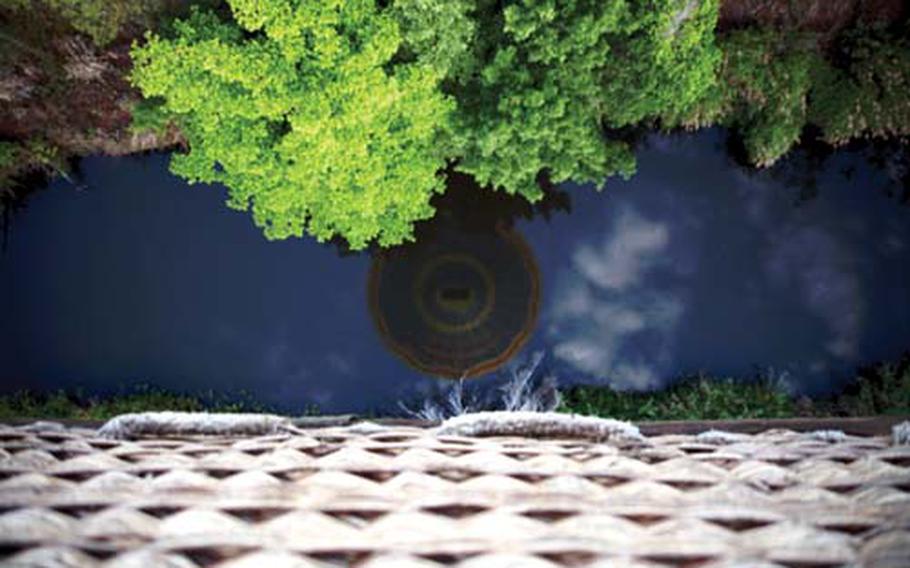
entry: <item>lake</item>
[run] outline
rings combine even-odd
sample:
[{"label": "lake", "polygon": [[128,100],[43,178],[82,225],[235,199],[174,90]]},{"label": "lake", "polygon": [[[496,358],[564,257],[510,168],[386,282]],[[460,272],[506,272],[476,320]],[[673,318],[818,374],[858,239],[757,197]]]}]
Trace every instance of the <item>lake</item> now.
[{"label": "lake", "polygon": [[555,376],[561,385],[598,382],[622,389],[654,389],[690,372],[742,377],[771,373],[800,393],[818,395],[840,387],[859,365],[899,357],[910,345],[910,208],[889,192],[888,169],[872,166],[859,152],[838,151],[807,177],[797,154],[766,172],[745,171],[729,159],[721,130],[648,138],[639,152],[639,171],[630,181],[610,180],[602,190],[566,183],[533,211],[521,200],[470,187],[469,180],[455,179],[434,221],[420,225],[418,244],[382,253],[353,253],[308,238],[269,243],[247,214],[226,208],[224,187],[187,184],[167,171],[167,155],[83,159],[77,185],[59,179],[35,194],[13,220],[0,264],[0,387],[5,393],[19,389],[78,389],[87,394],[107,394],[142,383],[184,392],[250,392],[254,398],[288,411],[313,403],[325,412],[390,411],[401,400],[417,400],[457,375],[494,386],[536,353],[543,356],[538,372]]}]

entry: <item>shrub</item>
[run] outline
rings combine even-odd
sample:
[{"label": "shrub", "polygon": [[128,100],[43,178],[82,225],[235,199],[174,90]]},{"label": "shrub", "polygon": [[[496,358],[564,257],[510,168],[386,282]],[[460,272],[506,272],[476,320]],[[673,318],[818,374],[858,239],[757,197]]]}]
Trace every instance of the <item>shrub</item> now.
[{"label": "shrub", "polygon": [[910,74],[910,46],[906,40],[880,33],[868,32],[848,36],[841,47],[842,57],[846,62],[843,68],[823,64],[816,70],[809,109],[809,119],[822,129],[822,138],[836,147],[860,136],[889,137],[910,135]]},{"label": "shrub", "polygon": [[664,114],[665,125],[692,128],[721,124],[738,130],[742,137],[748,160],[757,166],[767,166],[773,163],[796,143],[806,122],[807,96],[811,86],[811,69],[821,62],[810,39],[794,34],[784,35],[776,31],[747,29],[732,32],[721,39],[720,46],[724,55],[718,82],[711,87],[700,100],[681,111]]},{"label": "shrub", "polygon": [[741,136],[749,162],[758,166],[770,166],[797,143],[805,126],[810,123],[820,126],[823,141],[839,146],[861,136],[884,137],[910,135],[910,99],[904,94],[910,90],[910,45],[905,38],[876,30],[860,29],[849,32],[842,39],[837,50],[826,59],[819,50],[814,35],[770,29],[742,29],[723,35],[718,42],[724,54],[718,81],[708,88],[697,102],[679,110],[670,109],[662,115],[664,126],[672,127],[699,128],[718,124],[733,128]]}]

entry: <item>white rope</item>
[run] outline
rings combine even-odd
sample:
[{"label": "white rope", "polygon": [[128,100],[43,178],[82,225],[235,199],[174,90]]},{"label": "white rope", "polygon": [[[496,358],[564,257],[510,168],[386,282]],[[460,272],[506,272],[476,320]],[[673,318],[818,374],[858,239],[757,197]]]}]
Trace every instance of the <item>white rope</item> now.
[{"label": "white rope", "polygon": [[631,423],[610,419],[552,412],[502,411],[470,413],[451,418],[442,423],[435,433],[439,435],[484,436],[521,436],[545,438],[578,438],[604,441],[609,439],[644,440],[640,430]]},{"label": "white rope", "polygon": [[98,436],[107,438],[124,439],[148,436],[258,436],[298,431],[287,417],[265,414],[237,414],[194,412],[168,412],[127,413],[111,419],[99,429]]}]

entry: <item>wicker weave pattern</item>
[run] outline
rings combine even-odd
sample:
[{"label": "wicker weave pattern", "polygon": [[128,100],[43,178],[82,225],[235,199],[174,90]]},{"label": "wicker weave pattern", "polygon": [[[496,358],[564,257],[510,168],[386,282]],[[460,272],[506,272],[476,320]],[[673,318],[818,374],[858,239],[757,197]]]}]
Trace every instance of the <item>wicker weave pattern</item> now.
[{"label": "wicker weave pattern", "polygon": [[464,568],[605,566],[910,566],[910,446],[892,446],[888,438],[861,438],[828,433],[801,434],[779,430],[752,436],[714,433],[596,444],[579,440],[437,437],[431,431],[411,427],[323,428],[302,436],[283,435],[250,439],[160,439],[116,441],[96,438],[93,431],[42,424],[21,428],[0,425],[0,564],[11,566],[55,566],[273,568],[348,565],[373,568],[458,566]]}]

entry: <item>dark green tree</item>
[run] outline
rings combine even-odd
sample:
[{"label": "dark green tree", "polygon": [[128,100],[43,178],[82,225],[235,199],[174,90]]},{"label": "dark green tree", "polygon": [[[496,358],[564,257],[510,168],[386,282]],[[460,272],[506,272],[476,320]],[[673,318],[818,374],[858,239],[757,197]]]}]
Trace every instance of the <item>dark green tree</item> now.
[{"label": "dark green tree", "polygon": [[537,177],[545,172],[553,182],[573,181],[603,183],[610,174],[632,175],[636,166],[628,144],[608,134],[607,129],[625,126],[693,102],[712,84],[720,56],[712,41],[717,15],[717,0],[701,2],[682,0],[653,0],[633,4],[622,0],[525,0],[509,2],[500,14],[492,2],[479,2],[478,21],[481,26],[475,74],[455,92],[459,103],[457,128],[462,153],[459,169],[476,177],[479,182],[536,200],[542,195]]},{"label": "dark green tree", "polygon": [[825,141],[836,146],[861,136],[884,137],[905,136],[910,133],[910,47],[906,39],[879,33],[853,34],[845,40],[839,55],[847,63],[840,68],[827,64],[818,66],[814,78],[809,109],[809,120],[821,127]]},{"label": "dark green tree", "polygon": [[784,36],[774,31],[749,29],[732,32],[721,39],[720,46],[724,54],[719,77],[696,103],[680,111],[664,114],[664,125],[674,127],[699,128],[716,124],[732,127],[741,133],[749,162],[759,166],[770,165],[789,150],[798,140],[806,121],[807,97],[811,86],[811,69],[821,63],[812,39],[796,35]]},{"label": "dark green tree", "polygon": [[603,183],[611,174],[631,175],[636,167],[631,148],[614,131],[689,106],[712,86],[720,56],[711,34],[717,18],[717,0],[563,0],[398,0],[380,8],[373,0],[229,0],[234,22],[199,12],[175,25],[174,37],[149,36],[147,43],[134,49],[134,84],[161,104],[138,117],[147,128],[176,123],[189,142],[190,152],[174,156],[172,170],[192,181],[224,183],[230,190],[232,207],[252,209],[254,219],[270,239],[310,233],[322,241],[340,234],[356,249],[375,239],[382,246],[410,239],[413,222],[433,215],[428,198],[443,187],[439,176],[449,160],[484,184],[537,201],[542,195],[539,179]]}]

